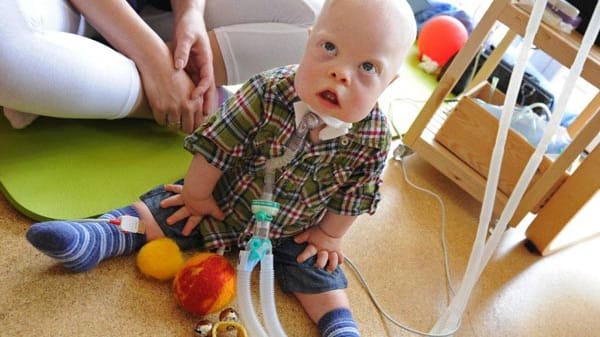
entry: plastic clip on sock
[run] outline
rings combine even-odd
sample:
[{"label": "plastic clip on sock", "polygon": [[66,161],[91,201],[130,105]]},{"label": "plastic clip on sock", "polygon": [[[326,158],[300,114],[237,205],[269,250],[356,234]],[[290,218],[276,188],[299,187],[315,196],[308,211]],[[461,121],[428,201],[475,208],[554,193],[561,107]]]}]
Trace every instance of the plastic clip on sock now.
[{"label": "plastic clip on sock", "polygon": [[123,232],[143,234],[145,233],[145,227],[144,223],[140,221],[138,217],[133,216],[129,215],[123,215],[119,217],[111,219],[102,218],[92,219],[80,219],[68,220],[74,222],[78,222],[82,223],[89,222],[104,222],[109,223],[118,227]]},{"label": "plastic clip on sock", "polygon": [[139,218],[132,216],[128,215],[124,215],[116,219],[112,219],[108,222],[117,226],[118,226],[121,231],[135,233],[140,233],[140,234],[145,232],[145,227],[143,222],[140,222]]}]

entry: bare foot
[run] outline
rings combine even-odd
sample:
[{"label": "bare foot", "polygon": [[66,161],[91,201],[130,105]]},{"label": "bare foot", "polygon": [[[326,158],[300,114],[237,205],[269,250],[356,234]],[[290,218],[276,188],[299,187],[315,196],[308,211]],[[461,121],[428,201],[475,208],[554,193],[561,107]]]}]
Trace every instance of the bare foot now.
[{"label": "bare foot", "polygon": [[31,113],[20,112],[9,108],[3,107],[4,115],[14,129],[22,129],[26,127],[32,123],[35,119],[39,116]]}]

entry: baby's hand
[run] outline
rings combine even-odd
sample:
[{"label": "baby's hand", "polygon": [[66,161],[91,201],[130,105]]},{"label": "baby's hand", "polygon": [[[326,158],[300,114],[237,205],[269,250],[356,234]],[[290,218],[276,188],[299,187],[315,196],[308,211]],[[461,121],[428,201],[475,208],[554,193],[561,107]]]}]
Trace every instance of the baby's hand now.
[{"label": "baby's hand", "polygon": [[308,244],[304,250],[298,255],[297,260],[298,263],[302,263],[313,256],[317,255],[317,260],[314,266],[325,269],[329,272],[333,272],[337,267],[343,263],[344,257],[341,247],[342,239],[330,236],[326,233],[318,226],[315,226],[305,231],[294,238],[295,243],[300,243],[307,242]]},{"label": "baby's hand", "polygon": [[190,207],[186,205],[181,194],[183,189],[183,185],[170,184],[165,185],[165,190],[176,194],[161,201],[160,205],[162,208],[175,207],[179,206],[179,209],[166,219],[167,224],[171,225],[187,218],[186,224],[183,229],[182,234],[188,236],[200,222],[204,216],[212,216],[219,220],[223,220],[224,215],[212,197],[197,203],[193,208],[197,214],[193,213]]}]

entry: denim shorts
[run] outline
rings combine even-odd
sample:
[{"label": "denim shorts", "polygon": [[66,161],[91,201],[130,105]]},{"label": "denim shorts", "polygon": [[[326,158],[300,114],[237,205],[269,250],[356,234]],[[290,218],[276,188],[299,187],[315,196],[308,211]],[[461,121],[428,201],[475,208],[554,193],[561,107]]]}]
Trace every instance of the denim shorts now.
[{"label": "denim shorts", "polygon": [[[306,243],[302,244],[295,243],[292,237],[273,240],[273,249],[275,275],[283,292],[319,293],[339,289],[347,288],[347,279],[339,266],[331,273],[321,268],[315,267],[316,256],[311,257],[303,263],[297,263],[296,258],[306,248]],[[166,224],[166,219],[176,211],[179,207],[161,208],[160,201],[175,194],[164,190],[165,186],[161,185],[140,196],[140,200],[146,204],[165,235],[175,241],[182,250],[204,248],[204,241],[197,226],[188,237],[181,234],[187,220],[182,220],[172,225]],[[182,179],[174,184],[183,184]]]},{"label": "denim shorts", "polygon": [[345,289],[347,286],[347,280],[342,270],[339,266],[331,273],[321,268],[315,267],[316,260],[316,256],[311,257],[303,263],[298,263],[296,260],[297,256],[303,251],[307,244],[298,244],[290,237],[277,240],[275,240],[273,250],[275,275],[281,288],[285,292],[314,293],[319,293],[339,289]]},{"label": "denim shorts", "polygon": [[[164,185],[160,185],[140,196],[140,200],[146,204],[158,224],[165,235],[166,236],[174,240],[182,250],[196,249],[204,247],[204,241],[200,232],[199,227],[197,227],[191,232],[189,236],[184,236],[182,232],[187,220],[186,218],[172,225],[167,224],[166,219],[179,209],[179,207],[160,208],[160,202],[163,200],[175,194],[165,190]],[[179,180],[173,184],[183,184],[183,180]]]}]

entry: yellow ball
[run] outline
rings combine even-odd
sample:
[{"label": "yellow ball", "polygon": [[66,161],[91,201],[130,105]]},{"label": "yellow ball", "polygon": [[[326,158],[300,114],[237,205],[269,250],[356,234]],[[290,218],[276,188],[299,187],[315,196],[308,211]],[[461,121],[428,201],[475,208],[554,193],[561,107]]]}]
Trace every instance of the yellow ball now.
[{"label": "yellow ball", "polygon": [[171,238],[161,238],[149,242],[141,248],[137,256],[137,265],[139,269],[143,274],[162,281],[168,280],[173,278],[184,262],[183,254],[177,244]]}]

